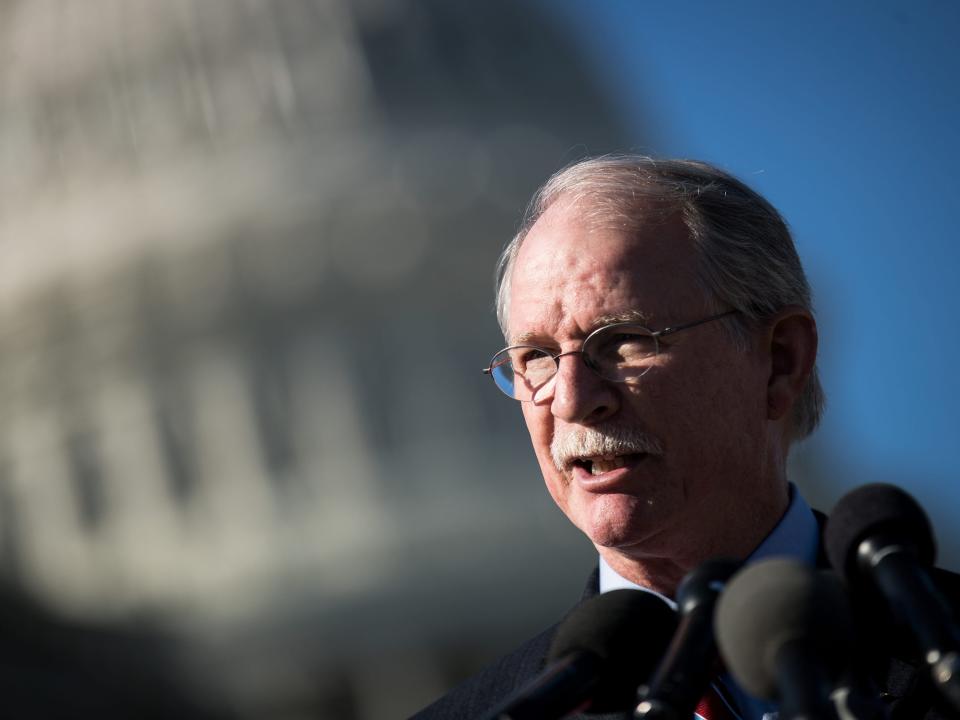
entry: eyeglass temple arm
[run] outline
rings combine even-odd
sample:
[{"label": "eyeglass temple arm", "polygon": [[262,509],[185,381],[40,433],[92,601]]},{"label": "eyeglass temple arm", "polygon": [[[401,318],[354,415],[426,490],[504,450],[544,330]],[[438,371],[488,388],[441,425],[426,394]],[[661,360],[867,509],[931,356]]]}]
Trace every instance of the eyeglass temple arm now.
[{"label": "eyeglass temple arm", "polygon": [[[482,369],[482,373],[487,375],[491,375],[493,370],[495,366],[492,364],[487,367]],[[501,360],[496,366],[497,367],[509,361],[506,360]]]},{"label": "eyeglass temple arm", "polygon": [[675,326],[665,328],[657,332],[653,333],[654,336],[661,337],[675,333],[682,330],[687,329],[731,315],[740,312],[736,309],[732,309],[703,319]]}]

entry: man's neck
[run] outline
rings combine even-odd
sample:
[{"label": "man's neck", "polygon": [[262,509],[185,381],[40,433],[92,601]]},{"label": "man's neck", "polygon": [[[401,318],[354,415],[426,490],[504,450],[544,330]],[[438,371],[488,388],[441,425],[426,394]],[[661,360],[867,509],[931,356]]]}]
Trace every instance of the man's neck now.
[{"label": "man's neck", "polygon": [[[601,593],[616,586],[623,587],[636,587],[653,592],[667,598],[673,598],[677,587],[682,579],[689,571],[686,565],[664,558],[645,558],[641,561],[608,548],[599,549],[601,560]],[[611,582],[612,587],[604,587],[607,577]],[[616,577],[625,582],[619,584]]]},{"label": "man's neck", "polygon": [[[782,509],[773,521],[748,543],[735,552],[728,549],[709,549],[688,561],[655,557],[637,558],[613,548],[598,548],[605,568],[601,567],[601,592],[617,587],[631,586],[653,591],[663,596],[672,598],[681,579],[705,560],[715,557],[728,557],[750,561],[773,555],[793,556],[815,565],[819,534],[814,514],[794,486],[790,484]],[[621,585],[616,581],[617,576],[626,584]]]}]

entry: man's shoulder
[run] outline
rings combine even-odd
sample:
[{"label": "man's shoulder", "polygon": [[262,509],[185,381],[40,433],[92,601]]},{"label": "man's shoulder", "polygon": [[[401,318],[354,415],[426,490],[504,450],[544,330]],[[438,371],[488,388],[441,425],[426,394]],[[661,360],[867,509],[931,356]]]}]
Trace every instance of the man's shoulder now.
[{"label": "man's shoulder", "polygon": [[[462,720],[483,717],[532,680],[545,668],[547,655],[555,633],[566,617],[525,642],[516,649],[493,663],[455,687],[436,701],[413,716],[410,720],[440,720],[453,719]],[[599,591],[599,567],[595,566],[588,578],[580,602],[595,596]]]},{"label": "man's shoulder", "polygon": [[548,649],[559,624],[555,624],[524,643],[514,651],[504,656],[454,688],[439,699],[413,716],[412,720],[461,720],[483,716],[536,676],[544,667]]},{"label": "man's shoulder", "polygon": [[944,596],[953,609],[954,613],[960,612],[960,574],[943,568],[934,568],[932,572],[932,578],[935,584]]}]

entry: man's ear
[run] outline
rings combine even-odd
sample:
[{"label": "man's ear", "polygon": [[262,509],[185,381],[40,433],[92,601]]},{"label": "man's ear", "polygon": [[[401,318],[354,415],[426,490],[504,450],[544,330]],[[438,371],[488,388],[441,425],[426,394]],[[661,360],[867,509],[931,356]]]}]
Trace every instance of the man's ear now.
[{"label": "man's ear", "polygon": [[810,312],[798,306],[789,306],[777,314],[770,325],[766,336],[770,360],[770,370],[767,395],[767,418],[778,421],[789,413],[806,384],[815,364],[818,340],[816,323]]}]

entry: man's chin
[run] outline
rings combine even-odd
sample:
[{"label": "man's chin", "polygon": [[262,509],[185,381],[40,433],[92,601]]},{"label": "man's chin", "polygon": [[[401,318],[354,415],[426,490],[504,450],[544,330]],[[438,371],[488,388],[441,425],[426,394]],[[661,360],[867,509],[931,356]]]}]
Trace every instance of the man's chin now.
[{"label": "man's chin", "polygon": [[629,529],[615,528],[594,528],[590,533],[586,533],[591,541],[598,549],[602,548],[613,549],[623,549],[629,547],[635,547],[642,542],[642,537],[638,537],[639,533],[633,532]]},{"label": "man's chin", "polygon": [[623,502],[612,501],[614,498],[607,498],[608,502],[595,504],[591,511],[577,525],[596,546],[614,549],[638,545],[652,530],[652,519],[643,512],[645,508],[634,498],[624,498]]}]

